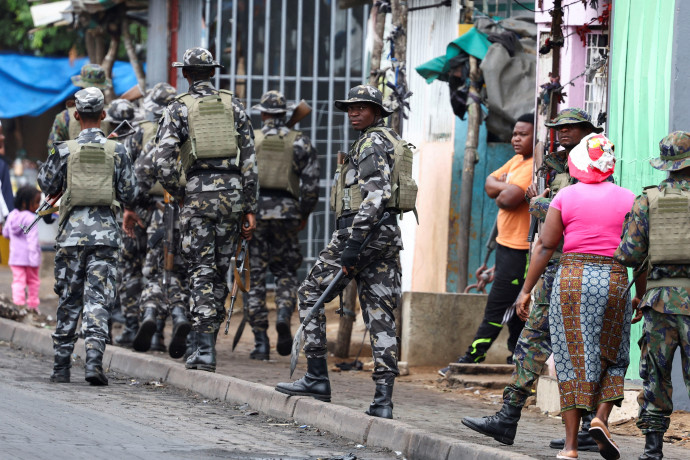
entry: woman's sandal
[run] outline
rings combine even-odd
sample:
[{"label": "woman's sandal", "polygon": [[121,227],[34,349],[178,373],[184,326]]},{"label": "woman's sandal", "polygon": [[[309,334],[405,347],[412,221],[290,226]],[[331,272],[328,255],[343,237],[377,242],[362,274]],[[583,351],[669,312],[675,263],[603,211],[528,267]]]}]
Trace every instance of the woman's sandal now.
[{"label": "woman's sandal", "polygon": [[591,426],[589,430],[589,433],[598,445],[600,454],[605,460],[618,460],[620,457],[620,451],[618,447],[612,439],[609,431],[606,425],[599,419],[596,416],[591,422]]},{"label": "woman's sandal", "polygon": [[[578,458],[577,451],[573,450],[567,450],[569,451],[562,450],[564,451],[559,451],[556,457],[558,459],[576,459]],[[576,454],[574,456],[570,455],[565,455],[568,454],[572,454],[572,453]]]}]

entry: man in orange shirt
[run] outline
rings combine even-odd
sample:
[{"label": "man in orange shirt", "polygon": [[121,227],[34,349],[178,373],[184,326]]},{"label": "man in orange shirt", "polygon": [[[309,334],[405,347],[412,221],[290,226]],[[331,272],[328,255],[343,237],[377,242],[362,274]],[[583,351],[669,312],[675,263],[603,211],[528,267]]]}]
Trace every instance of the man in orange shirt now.
[{"label": "man in orange shirt", "polygon": [[[529,244],[527,240],[530,224],[529,205],[525,199],[525,193],[532,181],[533,165],[533,146],[534,114],[526,114],[519,117],[514,128],[511,142],[516,154],[506,163],[487,177],[485,184],[485,191],[490,198],[494,199],[499,208],[497,220],[498,231],[496,252],[495,277],[488,297],[483,320],[476,333],[473,341],[463,357],[459,358],[458,363],[479,363],[485,360],[487,351],[502,329],[504,316],[513,303],[523,284],[528,260]],[[508,341],[508,348],[512,353],[524,324],[514,313],[507,323],[510,334]],[[449,368],[444,368],[438,372],[444,377]],[[506,360],[511,365],[512,355]]]}]

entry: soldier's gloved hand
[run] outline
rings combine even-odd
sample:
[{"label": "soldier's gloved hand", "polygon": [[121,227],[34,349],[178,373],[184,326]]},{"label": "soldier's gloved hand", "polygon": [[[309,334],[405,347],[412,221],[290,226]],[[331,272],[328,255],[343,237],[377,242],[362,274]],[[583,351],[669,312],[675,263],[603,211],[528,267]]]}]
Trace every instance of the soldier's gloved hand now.
[{"label": "soldier's gloved hand", "polygon": [[346,242],[346,245],[341,255],[341,265],[345,268],[346,274],[348,269],[353,269],[357,263],[360,250],[361,250],[362,242],[351,238]]}]

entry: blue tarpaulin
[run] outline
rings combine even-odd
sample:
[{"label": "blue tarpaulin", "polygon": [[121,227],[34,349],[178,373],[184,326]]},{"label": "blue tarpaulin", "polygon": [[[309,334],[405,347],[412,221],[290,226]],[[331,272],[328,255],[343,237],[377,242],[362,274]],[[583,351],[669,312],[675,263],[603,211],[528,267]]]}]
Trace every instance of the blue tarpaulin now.
[{"label": "blue tarpaulin", "polygon": [[[12,118],[25,115],[37,116],[74,94],[79,88],[72,84],[70,77],[79,74],[82,66],[88,63],[88,58],[75,59],[71,64],[69,58],[42,57],[12,54],[0,54],[0,118]],[[130,63],[117,61],[113,67],[113,81],[116,94],[121,94],[137,84],[136,78]]]}]

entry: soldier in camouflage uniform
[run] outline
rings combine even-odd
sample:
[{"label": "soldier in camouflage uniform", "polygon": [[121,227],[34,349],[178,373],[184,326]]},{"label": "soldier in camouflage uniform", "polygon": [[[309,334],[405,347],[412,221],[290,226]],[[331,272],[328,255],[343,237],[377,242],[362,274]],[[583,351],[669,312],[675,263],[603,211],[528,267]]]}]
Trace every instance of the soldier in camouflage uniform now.
[{"label": "soldier in camouflage uniform", "polygon": [[[52,149],[55,142],[64,141],[76,138],[81,130],[78,121],[73,117],[76,109],[73,105],[68,104],[68,107],[57,114],[52,126],[47,143],[48,152]],[[82,67],[80,74],[72,77],[71,79],[74,85],[78,87],[85,88],[94,87],[103,90],[112,87],[112,82],[106,76],[105,72],[102,67],[97,64],[87,64]],[[104,122],[101,127],[105,133],[109,133],[109,125]]]},{"label": "soldier in camouflage uniform", "polygon": [[312,146],[307,136],[286,126],[285,115],[288,110],[284,96],[279,91],[269,91],[262,96],[260,103],[252,108],[261,112],[263,124],[260,132],[255,132],[255,140],[260,188],[258,207],[259,211],[254,240],[250,246],[250,289],[246,297],[250,323],[255,337],[255,348],[250,354],[250,358],[264,360],[269,359],[268,314],[266,306],[266,273],[269,269],[275,277],[275,300],[277,308],[276,328],[278,333],[277,351],[281,356],[290,355],[292,340],[290,329],[290,319],[296,303],[297,273],[302,261],[298,238],[318,200],[319,168],[316,151]]},{"label": "soldier in camouflage uniform", "polygon": [[[401,295],[401,270],[399,252],[403,248],[400,230],[394,213],[378,228],[366,247],[362,247],[362,243],[387,208],[392,195],[391,173],[394,165],[394,145],[388,136],[399,139],[395,132],[384,126],[383,118],[391,114],[383,105],[381,92],[370,86],[359,85],[349,90],[348,100],[335,101],[336,108],[347,112],[352,126],[361,135],[352,145],[345,163],[336,173],[331,205],[336,211],[336,228],[330,241],[298,291],[300,317],[302,320],[339,271],[343,270],[348,275],[342,278],[326,301],[330,301],[340,293],[352,279],[356,279],[363,316],[370,333],[372,350],[375,364],[372,377],[376,385],[375,397],[367,413],[374,416],[392,418],[393,404],[391,400],[395,376],[399,374],[397,362],[398,350],[393,310],[399,306]],[[304,329],[305,351],[308,369],[304,377],[292,383],[279,383],[275,390],[291,395],[304,395],[330,402],[331,392],[327,369],[326,318],[322,309]],[[353,196],[361,196],[361,205],[354,207],[350,206]]]},{"label": "soldier in camouflage uniform", "polygon": [[[258,186],[252,127],[241,103],[228,92],[215,89],[210,80],[220,65],[213,58],[210,52],[202,48],[191,48],[184,53],[184,63],[174,63],[173,67],[182,67],[182,73],[190,85],[189,93],[178,96],[164,111],[157,135],[158,143],[153,155],[153,160],[157,178],[168,192],[179,202],[183,203],[180,217],[181,251],[187,267],[191,294],[191,309],[197,341],[197,349],[186,361],[186,368],[215,372],[216,363],[215,344],[218,331],[225,316],[225,301],[228,293],[227,274],[240,232],[244,238],[250,239],[255,226]],[[180,180],[183,169],[186,176],[186,187]]]},{"label": "soldier in camouflage uniform", "polygon": [[[544,273],[533,291],[534,303],[515,347],[513,358],[515,366],[511,384],[505,387],[503,397],[503,407],[495,415],[483,417],[464,417],[462,423],[472,429],[509,445],[513,444],[521,411],[551,352],[551,347],[548,314],[551,291],[561,253],[558,249],[551,259]],[[538,174],[545,174],[547,189],[539,194],[535,184],[530,185],[526,192],[526,198],[530,203],[529,213],[543,222],[551,201],[558,191],[572,183],[568,170],[568,154],[582,139],[593,132],[599,133],[603,130],[593,125],[589,116],[585,111],[575,108],[569,108],[561,111],[550,123],[544,125],[556,130],[560,145],[565,148],[546,156]],[[583,416],[583,428],[578,435],[578,449],[584,451],[599,451],[598,447],[587,431],[592,415]],[[550,447],[563,450],[565,439],[551,440]]]},{"label": "soldier in camouflage uniform", "polygon": [[[622,264],[636,269],[636,296],[632,301],[636,310],[635,323],[644,317],[643,334],[641,340],[640,376],[643,380],[643,388],[638,397],[640,407],[637,425],[646,436],[644,452],[638,459],[643,460],[663,458],[663,436],[668,428],[673,408],[671,374],[675,350],[680,347],[685,383],[690,397],[690,286],[687,281],[690,276],[690,242],[687,237],[688,205],[690,198],[690,132],[675,131],[660,141],[660,157],[650,160],[652,167],[669,173],[669,177],[657,186],[648,187],[636,199],[624,225],[622,240],[613,258]],[[666,210],[661,212],[662,203]]]},{"label": "soldier in camouflage uniform", "polygon": [[39,170],[38,183],[44,193],[51,195],[62,193],[60,220],[56,242],[55,267],[55,291],[59,298],[56,329],[53,338],[55,354],[51,382],[70,382],[71,356],[77,336],[76,331],[79,315],[83,313],[82,324],[85,333],[86,365],[85,379],[93,385],[107,385],[108,381],[103,371],[102,358],[108,336],[109,309],[116,297],[116,268],[121,241],[120,230],[115,217],[119,203],[130,204],[136,195],[131,162],[123,145],[106,139],[99,126],[105,115],[103,94],[98,88],[86,88],[76,93],[76,117],[83,128],[76,140],[56,143],[47,160]]}]

